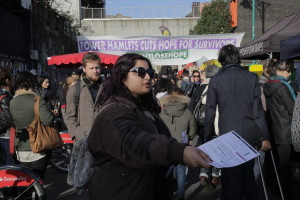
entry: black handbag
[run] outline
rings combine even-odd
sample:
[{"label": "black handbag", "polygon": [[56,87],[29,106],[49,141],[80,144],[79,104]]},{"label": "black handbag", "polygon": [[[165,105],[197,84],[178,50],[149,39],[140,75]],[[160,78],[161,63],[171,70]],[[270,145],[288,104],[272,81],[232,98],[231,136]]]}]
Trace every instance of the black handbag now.
[{"label": "black handbag", "polygon": [[202,103],[203,98],[207,95],[207,88],[206,88],[201,96],[196,100],[197,104],[196,105],[193,113],[196,121],[199,126],[204,126],[205,122],[205,111],[206,105]]}]

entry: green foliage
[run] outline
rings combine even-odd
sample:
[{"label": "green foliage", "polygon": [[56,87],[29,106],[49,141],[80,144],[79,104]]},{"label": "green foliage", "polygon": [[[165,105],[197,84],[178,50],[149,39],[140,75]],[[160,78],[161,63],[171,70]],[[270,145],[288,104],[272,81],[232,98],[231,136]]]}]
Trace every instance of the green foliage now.
[{"label": "green foliage", "polygon": [[230,33],[233,29],[231,25],[232,23],[230,11],[229,11],[227,2],[223,0],[213,0],[211,4],[205,5],[202,11],[201,17],[198,21],[194,28],[190,30],[190,35],[203,34],[215,34],[226,33]]}]

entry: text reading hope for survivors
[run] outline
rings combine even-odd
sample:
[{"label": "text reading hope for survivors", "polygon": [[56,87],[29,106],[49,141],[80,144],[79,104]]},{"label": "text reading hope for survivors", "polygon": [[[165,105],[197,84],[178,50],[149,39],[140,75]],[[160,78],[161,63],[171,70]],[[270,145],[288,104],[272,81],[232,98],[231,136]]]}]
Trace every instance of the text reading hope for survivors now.
[{"label": "text reading hope for survivors", "polygon": [[224,45],[231,44],[236,45],[236,39],[205,39],[201,40],[197,39],[173,39],[151,40],[147,39],[145,40],[82,40],[78,42],[79,46],[81,52],[86,51],[152,51],[165,50],[188,49],[221,49]]}]

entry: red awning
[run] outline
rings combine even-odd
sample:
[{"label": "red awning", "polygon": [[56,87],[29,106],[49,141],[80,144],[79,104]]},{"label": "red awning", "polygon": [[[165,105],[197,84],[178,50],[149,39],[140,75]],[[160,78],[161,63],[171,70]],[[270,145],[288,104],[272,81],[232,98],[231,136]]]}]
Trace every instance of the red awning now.
[{"label": "red awning", "polygon": [[[77,64],[81,63],[83,55],[88,52],[80,52],[82,53],[77,53],[60,55],[48,57],[48,65],[62,65],[73,64]],[[96,53],[100,56],[101,60],[102,63],[109,64],[115,64],[115,63],[120,56],[117,55],[107,54],[95,52]]]}]

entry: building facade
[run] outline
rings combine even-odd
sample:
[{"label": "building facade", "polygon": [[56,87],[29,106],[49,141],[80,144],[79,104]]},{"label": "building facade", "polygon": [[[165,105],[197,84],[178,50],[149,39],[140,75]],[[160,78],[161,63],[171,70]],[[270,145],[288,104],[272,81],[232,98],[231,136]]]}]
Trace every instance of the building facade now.
[{"label": "building facade", "polygon": [[10,67],[15,75],[19,71],[35,69],[39,73],[47,71],[52,72],[51,67],[47,65],[47,60],[48,56],[77,52],[76,31],[72,28],[68,18],[64,15],[60,15],[58,11],[47,4],[48,0],[25,0],[21,1],[17,0],[0,0],[0,66]]},{"label": "building facade", "polygon": [[[255,36],[256,38],[261,35],[281,20],[286,16],[292,15],[300,10],[300,0],[287,0],[283,1],[277,0],[255,0]],[[234,32],[245,32],[245,35],[242,41],[242,45],[252,40],[252,0],[231,0],[230,5],[231,13],[234,18],[236,27]]]}]

